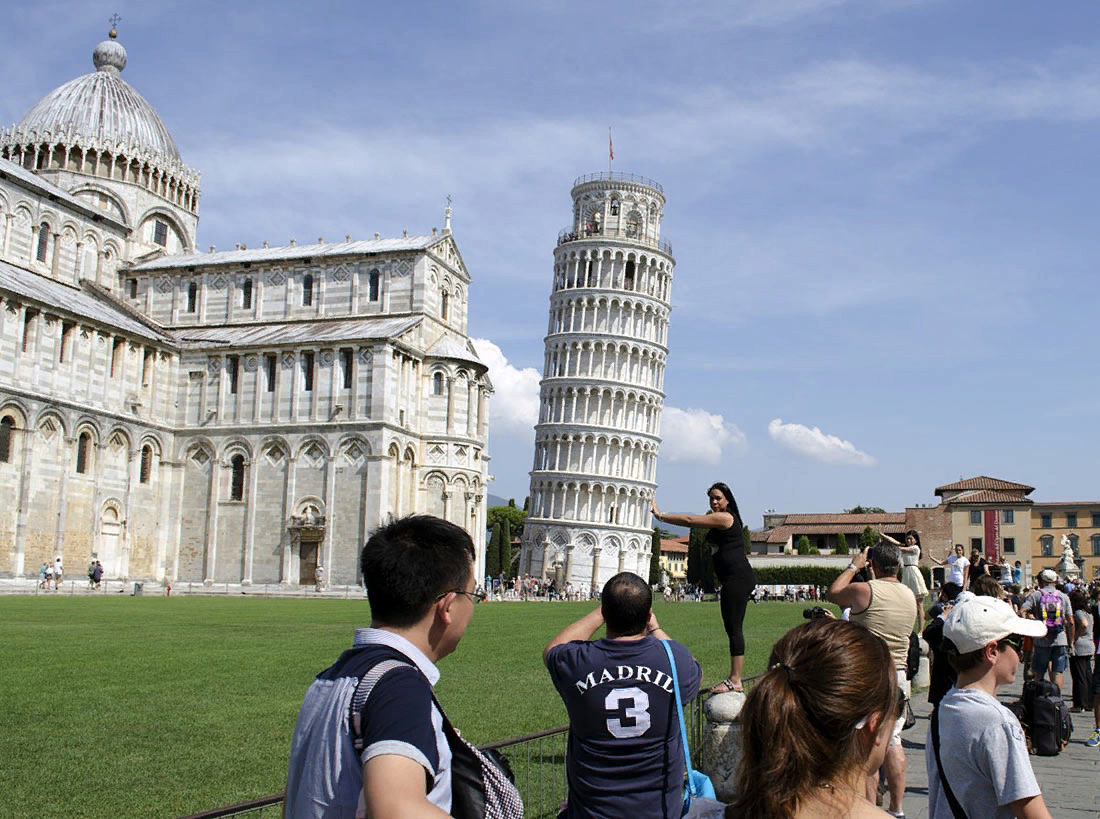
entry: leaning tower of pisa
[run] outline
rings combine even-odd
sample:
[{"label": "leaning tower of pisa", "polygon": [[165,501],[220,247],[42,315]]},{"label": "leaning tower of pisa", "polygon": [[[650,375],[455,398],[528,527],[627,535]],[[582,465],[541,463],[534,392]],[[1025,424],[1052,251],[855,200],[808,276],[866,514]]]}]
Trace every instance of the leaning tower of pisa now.
[{"label": "leaning tower of pisa", "polygon": [[628,569],[648,578],[652,530],[649,508],[655,487],[671,289],[674,265],[670,245],[659,237],[665,199],[662,187],[654,180],[610,171],[581,177],[573,183],[573,223],[559,234],[554,255],[554,271],[530,492],[530,508],[524,532],[519,571],[588,590],[592,584],[599,588],[615,573]]}]

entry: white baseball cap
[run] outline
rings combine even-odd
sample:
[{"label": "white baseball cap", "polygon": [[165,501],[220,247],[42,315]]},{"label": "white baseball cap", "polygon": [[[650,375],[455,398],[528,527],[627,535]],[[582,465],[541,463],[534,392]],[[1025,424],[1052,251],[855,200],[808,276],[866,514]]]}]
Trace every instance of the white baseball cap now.
[{"label": "white baseball cap", "polygon": [[976,596],[953,607],[944,624],[943,637],[951,641],[961,655],[981,649],[987,644],[1015,634],[1034,637],[1046,636],[1047,628],[1045,622],[1017,617],[1009,603],[987,596]]},{"label": "white baseball cap", "polygon": [[1056,573],[1050,569],[1045,569],[1040,572],[1039,578],[1043,583],[1055,583],[1058,578]]}]

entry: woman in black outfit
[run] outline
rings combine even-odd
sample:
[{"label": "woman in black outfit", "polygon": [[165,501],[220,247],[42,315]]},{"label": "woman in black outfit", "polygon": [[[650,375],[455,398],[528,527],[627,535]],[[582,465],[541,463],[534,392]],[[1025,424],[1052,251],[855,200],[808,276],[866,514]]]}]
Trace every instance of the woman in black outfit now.
[{"label": "woman in black outfit", "polygon": [[729,677],[708,690],[712,693],[743,692],[742,671],[745,649],[743,623],[749,598],[756,584],[755,577],[744,547],[742,519],[732,492],[725,483],[715,483],[707,491],[711,513],[706,515],[674,514],[661,514],[654,498],[651,510],[658,521],[683,526],[709,529],[706,539],[712,553],[715,573],[721,584],[721,614],[729,642],[731,661]]}]

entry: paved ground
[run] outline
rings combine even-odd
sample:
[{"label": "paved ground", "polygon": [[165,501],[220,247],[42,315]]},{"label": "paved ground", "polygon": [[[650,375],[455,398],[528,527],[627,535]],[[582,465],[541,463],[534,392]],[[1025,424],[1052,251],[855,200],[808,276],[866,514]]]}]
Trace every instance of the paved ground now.
[{"label": "paved ground", "polygon": [[[1086,746],[1085,741],[1093,730],[1092,713],[1073,714],[1074,730],[1069,746],[1057,757],[1030,756],[1031,761],[1047,805],[1055,819],[1097,819],[1100,815],[1100,749]],[[925,746],[930,709],[925,692],[914,695],[912,702],[917,718],[917,724],[902,735],[908,764],[906,794],[904,802],[905,813],[908,819],[928,819],[927,782],[925,761]],[[1022,684],[1022,670],[1016,684],[1002,689],[1000,699],[1006,703],[1019,698]]]}]

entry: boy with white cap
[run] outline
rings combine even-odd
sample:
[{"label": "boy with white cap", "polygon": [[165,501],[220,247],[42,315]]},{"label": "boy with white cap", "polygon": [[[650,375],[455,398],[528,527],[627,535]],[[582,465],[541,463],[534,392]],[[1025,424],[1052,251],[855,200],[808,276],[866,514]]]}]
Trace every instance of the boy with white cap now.
[{"label": "boy with white cap", "polygon": [[955,605],[943,627],[943,646],[958,674],[957,686],[948,691],[933,714],[926,749],[926,764],[929,782],[929,819],[950,819],[961,816],[986,819],[1050,819],[1028,756],[1024,732],[1017,718],[996,699],[997,688],[1013,682],[1019,665],[1020,636],[1038,637],[1046,633],[1045,623],[1017,617],[1008,603],[987,596],[977,596]]}]

